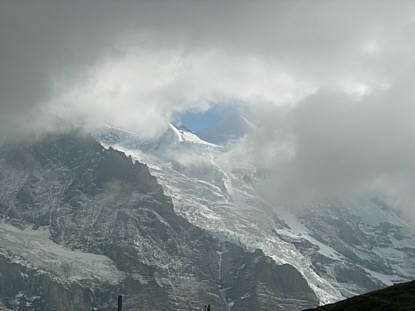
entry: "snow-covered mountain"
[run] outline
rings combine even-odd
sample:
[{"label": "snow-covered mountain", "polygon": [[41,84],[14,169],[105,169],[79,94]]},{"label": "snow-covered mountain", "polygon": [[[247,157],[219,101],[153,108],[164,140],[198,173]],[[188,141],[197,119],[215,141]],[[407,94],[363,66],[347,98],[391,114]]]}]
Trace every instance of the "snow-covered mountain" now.
[{"label": "snow-covered mountain", "polygon": [[[179,216],[173,210],[172,200],[166,195],[155,177],[151,175],[147,166],[112,148],[105,148],[90,136],[77,133],[50,135],[39,141],[28,144],[0,146],[0,304],[9,309],[25,311],[114,310],[118,293],[124,295],[125,310],[196,310],[209,303],[214,310],[296,310],[317,305],[317,298],[300,273],[292,265],[278,265],[260,250],[249,252],[239,246],[217,238]],[[203,143],[190,133],[185,133],[172,126],[166,136],[153,151],[159,155],[167,139],[174,146],[198,144],[209,148],[218,149],[214,145]],[[122,136],[132,144],[133,138],[130,133],[123,133],[118,130],[109,130],[108,139]]]},{"label": "snow-covered mountain", "polygon": [[112,310],[118,293],[125,295],[127,308],[153,310],[193,310],[208,302],[217,310],[298,310],[409,279],[415,272],[415,240],[412,228],[400,214],[378,198],[355,201],[316,203],[302,211],[283,210],[262,200],[255,190],[258,181],[266,180],[266,174],[257,171],[254,165],[238,160],[233,149],[206,142],[190,131],[170,124],[164,134],[153,140],[142,140],[134,133],[109,127],[95,133],[102,146],[90,137],[78,134],[50,135],[43,140],[27,145],[6,145],[0,147],[0,301],[7,308],[29,311],[52,310]]},{"label": "snow-covered mountain", "polygon": [[264,202],[255,190],[256,181],[267,178],[253,167],[239,162],[230,155],[228,150],[203,140],[188,131],[170,125],[168,131],[157,140],[142,142],[137,135],[109,127],[96,135],[103,144],[118,149],[147,164],[152,174],[156,176],[167,194],[172,197],[175,211],[193,224],[209,231],[222,240],[231,241],[251,251],[260,249],[278,264],[288,263],[299,270],[318,297],[321,303],[328,303],[353,295],[401,281],[409,280],[415,273],[415,239],[410,225],[395,211],[380,200],[369,200],[315,204],[304,211],[293,211],[283,210]]}]

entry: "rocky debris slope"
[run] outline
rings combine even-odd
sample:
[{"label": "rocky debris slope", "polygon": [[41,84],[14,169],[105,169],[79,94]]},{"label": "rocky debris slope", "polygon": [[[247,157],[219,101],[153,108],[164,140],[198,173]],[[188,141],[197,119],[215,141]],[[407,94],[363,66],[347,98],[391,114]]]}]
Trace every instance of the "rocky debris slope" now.
[{"label": "rocky debris slope", "polygon": [[148,167],[111,148],[106,149],[89,136],[78,133],[50,135],[35,143],[3,146],[0,150],[0,211],[1,215],[0,256],[0,298],[6,307],[18,310],[114,310],[116,296],[123,293],[126,309],[145,310],[195,310],[208,303],[216,310],[296,310],[317,305],[318,300],[300,273],[290,265],[278,265],[259,250],[251,253],[236,245],[219,240],[175,214],[171,199],[164,194],[162,188],[149,172]]}]

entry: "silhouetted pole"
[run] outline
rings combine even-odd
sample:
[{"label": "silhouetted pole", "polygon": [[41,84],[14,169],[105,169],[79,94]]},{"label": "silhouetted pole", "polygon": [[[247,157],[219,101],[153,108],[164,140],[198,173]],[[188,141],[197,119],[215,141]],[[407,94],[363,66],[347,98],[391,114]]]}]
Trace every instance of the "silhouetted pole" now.
[{"label": "silhouetted pole", "polygon": [[120,294],[118,297],[118,311],[122,311],[122,297]]},{"label": "silhouetted pole", "polygon": [[210,311],[210,304],[208,304],[207,309],[207,311]]}]

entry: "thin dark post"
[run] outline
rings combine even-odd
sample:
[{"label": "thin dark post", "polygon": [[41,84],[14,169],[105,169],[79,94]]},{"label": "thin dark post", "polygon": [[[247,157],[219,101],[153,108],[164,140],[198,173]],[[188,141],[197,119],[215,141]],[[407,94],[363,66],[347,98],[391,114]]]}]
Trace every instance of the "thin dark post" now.
[{"label": "thin dark post", "polygon": [[118,311],[122,311],[122,297],[120,294],[118,297]]},{"label": "thin dark post", "polygon": [[207,309],[207,311],[210,311],[210,304],[208,304]]}]

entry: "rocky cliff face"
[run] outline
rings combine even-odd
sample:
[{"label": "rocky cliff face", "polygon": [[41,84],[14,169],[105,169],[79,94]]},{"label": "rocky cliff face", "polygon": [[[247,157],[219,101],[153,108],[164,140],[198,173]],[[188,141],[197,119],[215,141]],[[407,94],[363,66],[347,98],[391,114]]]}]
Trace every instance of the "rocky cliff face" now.
[{"label": "rocky cliff face", "polygon": [[211,303],[213,310],[296,310],[317,305],[317,298],[299,272],[290,265],[278,265],[259,250],[252,253],[228,242],[221,242],[174,213],[171,199],[164,195],[162,188],[144,165],[111,148],[105,149],[92,138],[76,133],[61,135],[51,135],[39,142],[29,145],[3,146],[0,151],[0,211],[2,219],[0,223],[0,298],[5,306],[17,310],[113,310],[116,305],[115,299],[118,294],[124,294],[125,310],[199,310],[203,304]]}]

